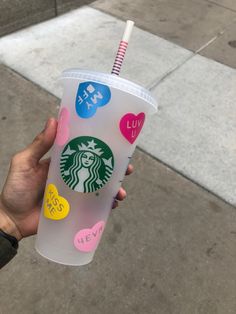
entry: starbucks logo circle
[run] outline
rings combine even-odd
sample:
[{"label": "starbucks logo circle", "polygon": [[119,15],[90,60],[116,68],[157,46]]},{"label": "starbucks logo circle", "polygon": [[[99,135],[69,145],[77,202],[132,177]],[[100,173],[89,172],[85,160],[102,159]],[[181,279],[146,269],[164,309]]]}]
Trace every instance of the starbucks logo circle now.
[{"label": "starbucks logo circle", "polygon": [[102,141],[94,137],[82,136],[73,139],[66,145],[61,155],[60,164],[60,170],[62,178],[67,185],[73,190],[84,193],[93,192],[103,187],[109,180],[112,174],[114,166],[114,158],[111,149]]}]

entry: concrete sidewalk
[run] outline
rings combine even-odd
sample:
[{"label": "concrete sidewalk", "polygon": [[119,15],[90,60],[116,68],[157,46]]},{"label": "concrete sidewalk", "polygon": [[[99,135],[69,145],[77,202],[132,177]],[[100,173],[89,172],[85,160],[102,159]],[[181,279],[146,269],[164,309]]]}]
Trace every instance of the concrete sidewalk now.
[{"label": "concrete sidewalk", "polygon": [[150,88],[159,101],[159,112],[149,120],[133,159],[135,174],[124,182],[129,196],[111,216],[93,264],[79,268],[62,266],[45,260],[34,251],[34,237],[21,241],[19,255],[0,273],[0,286],[4,288],[0,295],[0,314],[32,313],[131,314],[217,314],[236,313],[235,291],[236,287],[235,247],[236,221],[236,203],[235,186],[236,169],[234,136],[236,131],[235,88],[236,81],[234,35],[236,12],[234,1],[181,0],[153,1],[100,0],[92,3],[90,7],[84,7],[52,20],[25,29],[0,39],[0,96],[0,143],[2,148],[0,174],[2,187],[11,155],[25,147],[42,128],[48,116],[57,115],[61,90],[56,81],[62,70],[69,67],[91,68],[109,73],[126,17],[134,19],[137,25],[132,36],[122,72],[122,76]]}]

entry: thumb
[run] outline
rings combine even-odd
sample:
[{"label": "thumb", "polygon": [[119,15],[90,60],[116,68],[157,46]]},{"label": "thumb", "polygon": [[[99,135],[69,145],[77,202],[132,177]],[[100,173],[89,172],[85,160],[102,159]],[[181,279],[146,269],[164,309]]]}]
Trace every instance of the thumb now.
[{"label": "thumb", "polygon": [[57,128],[57,120],[53,118],[49,118],[47,122],[43,131],[37,135],[33,141],[24,151],[24,155],[25,159],[32,160],[35,162],[39,162],[39,161],[49,150],[52,146],[54,142],[56,136]]}]

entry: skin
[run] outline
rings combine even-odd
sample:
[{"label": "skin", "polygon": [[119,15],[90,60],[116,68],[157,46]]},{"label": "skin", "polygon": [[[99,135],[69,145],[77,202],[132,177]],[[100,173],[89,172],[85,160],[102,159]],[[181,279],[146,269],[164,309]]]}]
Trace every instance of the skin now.
[{"label": "skin", "polygon": [[[50,163],[50,159],[42,159],[52,146],[56,136],[57,124],[57,120],[50,117],[43,131],[37,135],[33,142],[27,147],[15,155],[12,158],[9,172],[0,197],[0,228],[5,232],[14,236],[19,240],[25,237],[32,235],[36,233],[39,220],[40,213],[47,176]],[[122,201],[126,196],[126,191],[121,187],[114,202],[113,207],[114,208],[118,206],[118,201]],[[133,167],[129,164],[126,175],[133,173]]]}]

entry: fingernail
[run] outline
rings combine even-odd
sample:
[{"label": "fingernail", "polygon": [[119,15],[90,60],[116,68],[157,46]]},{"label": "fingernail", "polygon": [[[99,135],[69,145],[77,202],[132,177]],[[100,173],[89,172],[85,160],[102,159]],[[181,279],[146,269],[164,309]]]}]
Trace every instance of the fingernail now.
[{"label": "fingernail", "polygon": [[122,194],[123,198],[124,199],[125,199],[127,195],[126,189],[125,191],[124,188],[121,187],[121,191],[123,195]]},{"label": "fingernail", "polygon": [[51,122],[51,118],[49,118],[46,123],[44,129],[45,130],[48,128]]}]

